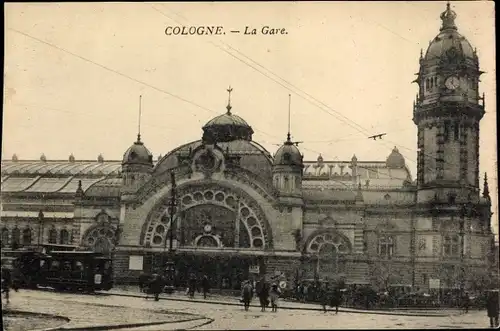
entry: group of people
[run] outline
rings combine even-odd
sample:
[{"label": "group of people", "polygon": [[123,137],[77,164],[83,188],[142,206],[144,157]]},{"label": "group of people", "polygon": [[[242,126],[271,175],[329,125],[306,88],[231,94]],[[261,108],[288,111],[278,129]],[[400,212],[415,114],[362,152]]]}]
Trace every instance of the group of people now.
[{"label": "group of people", "polygon": [[242,296],[241,301],[243,302],[245,311],[249,311],[250,304],[254,294],[259,298],[259,302],[261,307],[261,311],[264,312],[269,305],[271,305],[272,312],[277,312],[278,308],[278,304],[279,298],[282,292],[281,291],[278,281],[274,280],[268,282],[264,277],[254,284],[249,280],[244,281],[242,284]]},{"label": "group of people", "polygon": [[[139,285],[140,291],[145,293],[154,295],[155,300],[158,301],[159,300],[159,296],[164,290],[167,283],[167,279],[158,272],[156,272],[152,274],[142,273],[139,277]],[[189,278],[187,284],[186,294],[193,298],[197,289],[203,292],[204,299],[206,299],[210,289],[210,282],[207,275],[203,276],[199,284],[198,280],[196,276],[193,272]]]}]

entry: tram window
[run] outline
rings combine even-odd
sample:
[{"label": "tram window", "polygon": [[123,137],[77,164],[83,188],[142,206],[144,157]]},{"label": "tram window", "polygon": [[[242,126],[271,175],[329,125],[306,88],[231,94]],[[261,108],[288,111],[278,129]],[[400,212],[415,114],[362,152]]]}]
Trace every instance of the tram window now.
[{"label": "tram window", "polygon": [[76,261],[75,264],[75,271],[83,271],[83,263],[79,261]]},{"label": "tram window", "polygon": [[50,270],[58,270],[60,266],[60,265],[59,261],[52,261],[50,264]]},{"label": "tram window", "polygon": [[64,263],[63,270],[67,271],[71,271],[71,262],[69,261],[65,261]]}]

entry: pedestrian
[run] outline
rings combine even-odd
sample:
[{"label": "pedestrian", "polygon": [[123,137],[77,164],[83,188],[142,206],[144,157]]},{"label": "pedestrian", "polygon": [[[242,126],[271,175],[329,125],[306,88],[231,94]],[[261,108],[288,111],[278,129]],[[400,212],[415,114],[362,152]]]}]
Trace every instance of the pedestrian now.
[{"label": "pedestrian", "polygon": [[492,291],[488,293],[487,302],[486,301],[487,314],[489,318],[490,322],[490,327],[495,328],[499,326],[499,294],[498,290],[496,291]]},{"label": "pedestrian", "polygon": [[6,303],[10,303],[10,289],[12,281],[11,274],[10,270],[7,268],[2,268],[1,273],[1,288],[3,293],[5,293]]},{"label": "pedestrian", "polygon": [[339,289],[335,289],[332,294],[331,299],[331,307],[335,307],[335,311],[337,315],[338,313],[339,306],[342,300],[342,294],[340,290]]},{"label": "pedestrian", "polygon": [[280,287],[277,282],[276,282],[272,284],[269,292],[272,309],[272,312],[277,312],[278,306],[279,297],[281,293]]},{"label": "pedestrian", "polygon": [[154,273],[156,274],[153,274],[152,279],[150,283],[150,289],[152,293],[154,296],[155,301],[159,301],[159,294],[163,292],[164,285],[164,281],[162,277],[158,274]]},{"label": "pedestrian", "polygon": [[264,312],[266,307],[269,305],[269,299],[268,301],[269,295],[269,287],[266,281],[265,277],[262,277],[260,281],[257,283],[257,287],[256,291],[259,298],[260,303],[261,307],[261,311]]},{"label": "pedestrian", "polygon": [[245,311],[248,311],[250,306],[250,304],[253,294],[253,287],[251,282],[249,281],[244,281],[242,285],[242,302],[244,303],[244,307]]},{"label": "pedestrian", "polygon": [[210,288],[210,283],[207,275],[204,275],[202,281],[202,287],[204,299],[208,298],[207,297],[207,293],[209,292]]},{"label": "pedestrian", "polygon": [[327,312],[327,308],[326,307],[328,303],[329,299],[329,287],[327,283],[323,283],[319,289],[318,288],[319,299],[324,312],[325,313]]},{"label": "pedestrian", "polygon": [[306,282],[306,284],[304,284],[303,289],[302,302],[304,303],[308,300],[308,296],[309,286]]},{"label": "pedestrian", "polygon": [[194,298],[195,290],[196,292],[197,282],[196,275],[193,273],[192,273],[189,280],[189,294],[191,298]]},{"label": "pedestrian", "polygon": [[462,305],[463,303],[463,308],[466,314],[467,313],[468,313],[469,308],[470,304],[470,296],[468,292],[465,292],[465,293],[462,299],[463,300]]}]

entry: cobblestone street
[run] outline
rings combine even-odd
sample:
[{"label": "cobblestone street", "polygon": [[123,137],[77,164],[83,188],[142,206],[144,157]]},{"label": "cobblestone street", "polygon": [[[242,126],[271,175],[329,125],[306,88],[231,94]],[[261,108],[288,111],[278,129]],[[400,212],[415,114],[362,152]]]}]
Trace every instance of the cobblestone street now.
[{"label": "cobblestone street", "polygon": [[[259,308],[253,307],[246,313],[241,306],[223,304],[221,297],[217,298],[218,302],[190,302],[167,299],[167,294],[158,302],[143,297],[108,294],[90,295],[25,290],[14,294],[7,309],[52,314],[68,317],[71,321],[63,326],[62,330],[88,329],[92,326],[131,325],[127,330],[166,330],[195,328],[208,330],[213,329],[332,329],[413,328],[459,328],[463,329],[489,327],[485,311],[471,311],[468,315],[455,311],[439,311],[443,316],[428,316],[386,315],[357,311],[342,311],[337,315],[333,312],[324,312],[299,309],[282,309],[275,313],[268,311],[261,313]],[[156,323],[167,323],[169,324],[146,325],[140,323]],[[237,301],[233,298],[226,298],[226,301]],[[292,304],[283,302],[283,306]]]}]

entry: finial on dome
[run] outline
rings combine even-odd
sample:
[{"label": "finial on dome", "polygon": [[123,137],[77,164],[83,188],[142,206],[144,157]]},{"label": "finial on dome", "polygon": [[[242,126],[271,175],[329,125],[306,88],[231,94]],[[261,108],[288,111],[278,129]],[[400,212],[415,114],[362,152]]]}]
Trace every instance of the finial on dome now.
[{"label": "finial on dome", "polygon": [[395,152],[399,153],[399,151],[397,147],[395,146],[394,145],[393,152]]},{"label": "finial on dome", "polygon": [[102,155],[103,154],[99,154],[97,159],[99,163],[103,163],[104,161],[104,159]]},{"label": "finial on dome", "polygon": [[230,85],[228,89],[227,88],[228,96],[228,104],[226,108],[227,110],[227,114],[230,115],[231,115],[231,108],[232,110],[231,101],[231,93],[233,90]]},{"label": "finial on dome", "polygon": [[141,122],[142,104],[142,95],[140,95],[139,100],[139,113],[138,124],[138,128],[137,143],[140,143],[141,141],[140,136],[141,138]]},{"label": "finial on dome", "polygon": [[75,162],[75,158],[73,154],[71,153],[69,157],[69,162]]},{"label": "finial on dome", "polygon": [[484,179],[483,192],[482,196],[486,199],[490,200],[489,188],[488,186],[487,173],[485,173]]},{"label": "finial on dome", "polygon": [[47,161],[46,157],[44,153],[43,152],[40,158],[40,159],[42,162],[46,162]]},{"label": "finial on dome", "polygon": [[457,17],[456,13],[452,10],[451,9],[450,3],[448,0],[446,9],[440,16],[440,17],[442,21],[442,26],[440,30],[452,29],[456,30],[457,28],[455,24],[455,18]]}]

